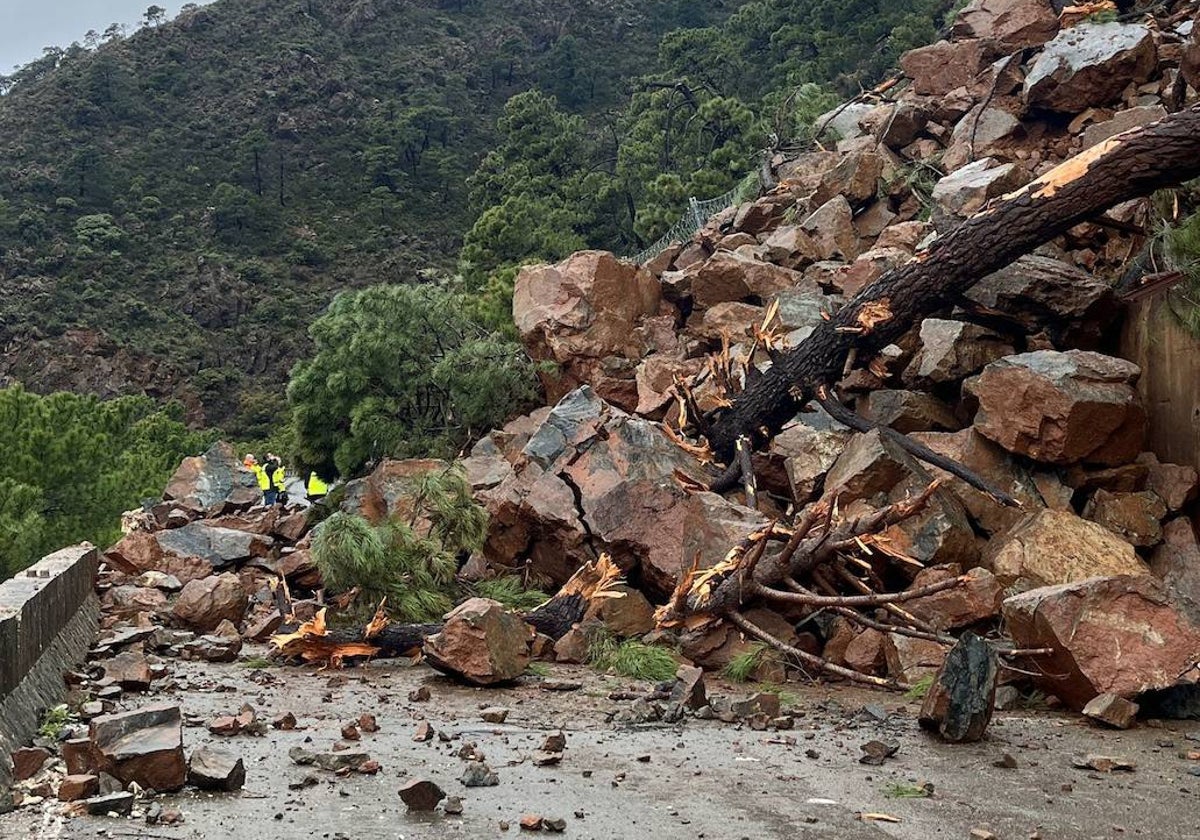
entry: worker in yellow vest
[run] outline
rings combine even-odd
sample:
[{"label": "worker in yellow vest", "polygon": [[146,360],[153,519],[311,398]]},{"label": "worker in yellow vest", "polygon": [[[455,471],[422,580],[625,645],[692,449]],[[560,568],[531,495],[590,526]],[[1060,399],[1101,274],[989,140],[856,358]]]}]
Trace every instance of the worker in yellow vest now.
[{"label": "worker in yellow vest", "polygon": [[288,502],[288,496],[286,488],[286,472],[280,457],[268,452],[268,459],[265,470],[270,479],[271,488],[274,492],[274,499],[267,504],[280,504],[286,506]]},{"label": "worker in yellow vest", "polygon": [[263,505],[270,506],[275,505],[277,498],[277,491],[272,485],[271,477],[264,466],[259,464],[254,454],[246,454],[243,465],[254,474],[258,486],[263,495]]},{"label": "worker in yellow vest", "polygon": [[328,493],[329,486],[319,475],[316,470],[310,472],[306,487],[306,494],[309,502],[314,504],[325,498]]}]

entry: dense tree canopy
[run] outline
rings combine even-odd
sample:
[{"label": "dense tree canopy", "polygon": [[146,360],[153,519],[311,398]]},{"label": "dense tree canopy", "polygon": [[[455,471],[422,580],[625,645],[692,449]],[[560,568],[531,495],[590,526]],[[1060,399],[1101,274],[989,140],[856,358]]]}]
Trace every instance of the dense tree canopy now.
[{"label": "dense tree canopy", "polygon": [[63,393],[42,397],[15,387],[0,390],[0,510],[0,579],[11,575],[51,551],[86,539],[105,547],[120,535],[120,514],[148,497],[156,497],[182,457],[199,453],[210,441],[210,436],[188,431],[176,416],[143,397],[130,397],[109,401]]},{"label": "dense tree canopy", "polygon": [[463,302],[440,286],[394,285],[376,286],[339,295],[310,331],[316,348],[314,356],[296,365],[288,390],[294,420],[299,460],[307,466],[350,476],[370,462],[383,457],[452,456],[466,442],[500,424],[527,405],[535,393],[531,368],[517,345],[485,330],[465,314]]}]

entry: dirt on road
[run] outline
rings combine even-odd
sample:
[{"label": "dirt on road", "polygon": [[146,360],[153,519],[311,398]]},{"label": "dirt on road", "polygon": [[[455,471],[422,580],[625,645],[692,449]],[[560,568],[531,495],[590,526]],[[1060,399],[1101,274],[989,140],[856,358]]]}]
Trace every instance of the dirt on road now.
[{"label": "dirt on road", "polygon": [[[1093,838],[1200,838],[1200,759],[1200,723],[1153,721],[1127,733],[1099,729],[1077,716],[1038,711],[999,712],[982,744],[944,745],[917,728],[916,705],[900,696],[841,687],[788,685],[782,699],[795,728],[770,731],[689,716],[676,723],[623,721],[636,701],[609,699],[614,692],[646,693],[652,686],[576,667],[554,666],[547,677],[529,676],[507,689],[466,688],[424,667],[382,661],[347,670],[177,663],[174,688],[153,698],[180,702],[185,716],[185,750],[209,744],[244,758],[245,789],[229,795],[186,791],[153,800],[184,815],[179,825],[146,825],[147,800],[139,802],[132,818],[63,817],[57,801],[28,806],[0,818],[0,837],[77,838],[394,838],[398,840],[535,836],[518,828],[522,815],[566,820],[565,838],[673,840],[924,838],[1081,840]],[[374,714],[380,728],[352,745],[383,765],[377,775],[346,775],[295,764],[289,750],[328,751],[342,738],[343,725]],[[300,728],[226,737],[211,734],[205,724],[216,716],[235,714],[248,702],[265,721],[291,711]],[[396,790],[412,778],[428,778],[462,801],[462,814],[409,813]],[[471,743],[500,778],[495,786],[467,788],[460,782]],[[1134,771],[1105,773],[1074,767],[1073,760],[1090,753],[1114,756],[1136,763]],[[563,730],[567,747],[557,765],[536,767],[531,758],[549,733]],[[879,767],[860,764],[861,744],[874,740],[900,745]],[[710,681],[708,695],[746,696],[754,687]],[[508,708],[503,724],[482,721],[482,707]],[[544,691],[546,680],[579,682],[574,691]],[[412,740],[421,720],[437,732],[427,743]],[[408,694],[428,686],[429,701],[411,701]]]}]

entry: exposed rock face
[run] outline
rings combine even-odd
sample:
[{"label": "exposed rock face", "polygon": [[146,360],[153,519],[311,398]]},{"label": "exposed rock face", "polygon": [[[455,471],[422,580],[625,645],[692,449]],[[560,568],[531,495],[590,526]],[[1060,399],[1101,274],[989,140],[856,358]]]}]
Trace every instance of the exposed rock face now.
[{"label": "exposed rock face", "polygon": [[1127,361],[1087,351],[1037,351],[1003,358],[988,365],[980,375],[968,381],[963,387],[980,401],[974,423],[975,429],[1008,450],[1045,463],[1069,464],[1081,461],[1103,464],[1118,464],[1131,462],[1141,449],[1147,419],[1132,386],[1141,372],[1137,366]]},{"label": "exposed rock face", "polygon": [[1088,107],[1108,104],[1117,99],[1129,82],[1142,83],[1148,78],[1157,61],[1153,34],[1142,24],[1115,23],[1085,23],[1062,31],[1048,43],[1030,68],[1024,83],[1024,96],[1030,105],[1068,113],[1079,113]]},{"label": "exposed rock face", "polygon": [[254,475],[243,468],[231,445],[225,442],[218,442],[202,455],[185,459],[170,479],[164,492],[164,499],[175,502],[197,512],[206,512],[221,507],[228,509],[244,509],[260,501],[261,497]]},{"label": "exposed rock face", "polygon": [[825,495],[837,494],[843,501],[870,497],[878,493],[890,491],[894,486],[909,475],[919,473],[920,468],[913,459],[893,442],[881,436],[877,429],[867,433],[856,434],[845,447],[825,477]]},{"label": "exposed rock face", "polygon": [[1126,575],[1145,575],[1149,571],[1138,558],[1132,546],[1105,528],[1067,512],[1044,509],[1027,517],[1023,522],[989,544],[983,559],[1004,588],[1015,585],[1026,588],[1069,583],[1097,576]]},{"label": "exposed rock face", "polygon": [[433,667],[477,685],[490,685],[514,679],[524,672],[531,659],[531,646],[536,632],[518,616],[506,610],[500,603],[482,598],[471,598],[446,615],[446,622],[441,632],[428,638],[424,647],[425,656]]},{"label": "exposed rock face", "polygon": [[224,619],[238,624],[244,616],[247,604],[248,595],[237,575],[227,573],[189,582],[185,585],[173,607],[173,614],[181,622],[188,627],[205,632],[213,631]]},{"label": "exposed rock face", "polygon": [[157,532],[154,537],[164,552],[185,558],[192,557],[199,558],[210,564],[213,569],[220,570],[255,557],[266,557],[275,543],[273,537],[254,534],[246,531],[214,526],[204,521],[195,521],[181,527]]},{"label": "exposed rock face", "polygon": [[1160,583],[1148,575],[1092,578],[1084,581],[1037,589],[1006,599],[1002,611],[1015,643],[1020,647],[1051,647],[1056,653],[1038,660],[1042,665],[1036,684],[1079,710],[1099,694],[1109,693],[1129,699],[1145,691],[1170,687],[1181,681],[1195,683],[1200,676],[1195,668],[1196,651],[1200,650],[1200,629],[1173,607]]},{"label": "exposed rock face", "polygon": [[860,413],[877,425],[889,427],[901,433],[921,431],[953,431],[959,429],[961,425],[949,405],[928,393],[920,391],[883,389],[869,392],[861,402],[859,407]]},{"label": "exposed rock face", "polygon": [[561,366],[561,376],[542,375],[549,399],[556,400],[582,383],[595,382],[603,360],[609,357],[639,360],[647,350],[645,339],[636,329],[641,318],[657,314],[662,292],[660,285],[650,273],[605,252],[589,251],[575,254],[557,265],[542,265],[523,268],[516,281],[513,304],[514,320],[526,348],[535,361],[552,361]]},{"label": "exposed rock face", "polygon": [[156,704],[133,711],[97,717],[91,721],[89,732],[97,770],[110,774],[125,784],[135,782],[144,788],[162,792],[177,790],[184,785],[187,769],[182,743],[182,726],[179,706],[174,704]]},{"label": "exposed rock face", "polygon": [[1053,38],[1059,31],[1059,22],[1051,3],[1046,0],[972,0],[958,15],[953,25],[952,33],[955,37],[984,39],[992,41],[1009,51],[1041,45]]}]

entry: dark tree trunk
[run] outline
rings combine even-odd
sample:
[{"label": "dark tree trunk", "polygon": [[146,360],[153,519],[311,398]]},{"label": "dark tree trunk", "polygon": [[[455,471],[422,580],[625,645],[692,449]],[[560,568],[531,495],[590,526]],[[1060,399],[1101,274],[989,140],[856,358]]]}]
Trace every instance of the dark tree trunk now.
[{"label": "dark tree trunk", "polygon": [[713,420],[708,441],[721,459],[734,466],[718,484],[728,487],[736,477],[735,446],[743,434],[760,446],[792,419],[820,385],[830,385],[840,378],[851,349],[870,355],[902,335],[921,318],[949,304],[979,280],[1071,228],[1117,204],[1190,179],[1200,174],[1200,104],[1151,124],[1116,137],[1078,155],[1014,193],[993,202],[909,262],[890,271],[860,291],[830,320],[824,322],[803,342],[777,359],[771,368],[734,398],[732,406]]}]

